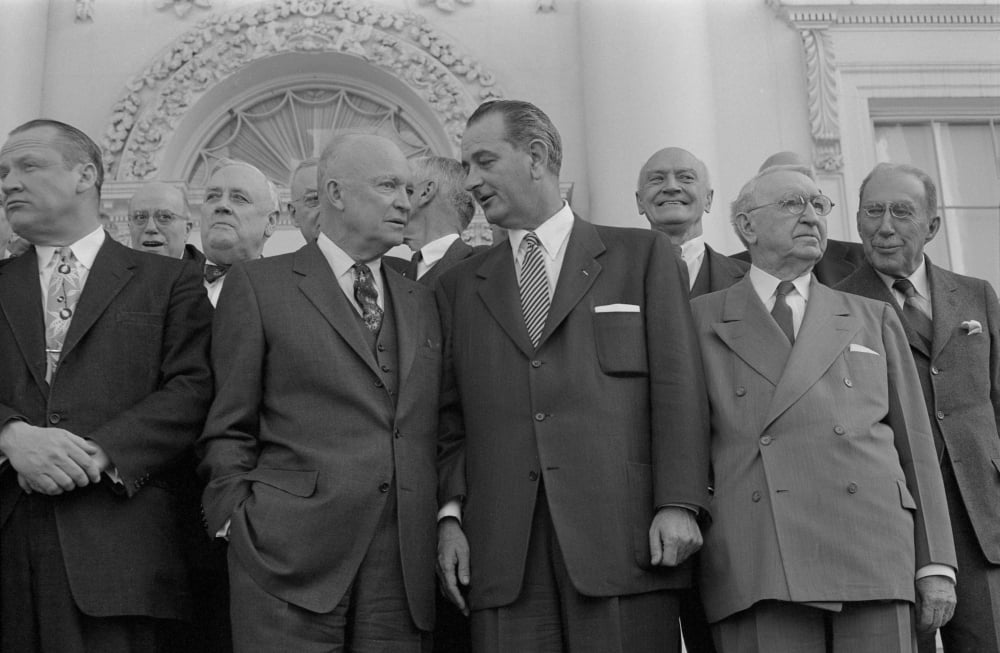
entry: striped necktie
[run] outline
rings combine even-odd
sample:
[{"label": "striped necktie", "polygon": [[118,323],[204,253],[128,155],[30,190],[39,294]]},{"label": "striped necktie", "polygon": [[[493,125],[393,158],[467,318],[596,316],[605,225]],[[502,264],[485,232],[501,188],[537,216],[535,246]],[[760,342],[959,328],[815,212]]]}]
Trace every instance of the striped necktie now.
[{"label": "striped necktie", "polygon": [[892,287],[904,295],[903,315],[906,321],[925,341],[929,348],[933,335],[933,325],[931,320],[919,304],[920,299],[911,281],[905,278],[895,280]]},{"label": "striped necktie", "polygon": [[550,303],[550,289],[540,242],[535,232],[529,232],[525,237],[522,245],[525,249],[521,267],[519,286],[522,308],[528,333],[533,345],[538,346],[545,322]]}]

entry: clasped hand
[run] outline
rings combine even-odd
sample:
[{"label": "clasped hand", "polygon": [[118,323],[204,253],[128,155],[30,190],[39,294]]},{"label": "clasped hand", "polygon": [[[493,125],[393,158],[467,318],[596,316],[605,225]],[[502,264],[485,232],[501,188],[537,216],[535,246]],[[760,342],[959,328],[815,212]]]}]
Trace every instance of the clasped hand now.
[{"label": "clasped hand", "polygon": [[21,421],[11,421],[0,430],[0,452],[6,455],[12,467],[18,474],[18,483],[24,491],[56,495],[100,481],[101,472],[108,466],[107,456],[96,444],[65,430],[56,428],[36,427]]}]

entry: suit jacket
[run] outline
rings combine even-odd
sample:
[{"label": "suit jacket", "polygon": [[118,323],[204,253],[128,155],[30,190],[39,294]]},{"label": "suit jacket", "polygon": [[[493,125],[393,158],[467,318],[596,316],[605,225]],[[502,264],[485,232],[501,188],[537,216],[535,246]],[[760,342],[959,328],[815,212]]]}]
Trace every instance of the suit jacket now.
[{"label": "suit jacket", "polygon": [[[936,439],[944,444],[964,504],[985,557],[994,564],[1000,564],[1000,439],[997,426],[1000,421],[1000,306],[995,292],[987,281],[956,274],[932,264],[928,258],[926,267],[930,284],[934,331],[930,351],[916,332],[904,322],[907,338],[921,381],[930,420]],[[894,307],[902,319],[902,310],[889,289],[868,263],[838,285],[838,289],[887,302]],[[978,320],[982,333],[972,334],[961,322]]]},{"label": "suit jacket", "polygon": [[955,566],[955,555],[942,482],[916,373],[899,319],[886,304],[834,291],[814,280],[800,331],[792,348],[755,292],[748,277],[728,289],[692,301],[708,384],[712,415],[713,519],[701,551],[701,586],[708,619],[714,622],[767,599],[797,602],[913,600],[915,569],[933,563]]},{"label": "suit jacket", "polygon": [[[707,505],[707,406],[687,293],[668,239],[652,231],[595,226],[576,218],[567,244],[564,261],[538,348],[533,347],[524,324],[511,249],[507,242],[461,263],[441,277],[437,292],[445,339],[445,389],[440,456],[440,501],[464,496],[463,526],[469,540],[473,578],[469,597],[474,610],[513,602],[520,592],[535,503],[541,484],[570,577],[578,592],[591,596],[614,596],[687,585],[691,569],[649,568],[648,530],[656,508],[673,503]],[[637,312],[595,312],[595,307],[619,303],[634,305]]]},{"label": "suit jacket", "polygon": [[293,253],[236,265],[230,271],[215,314],[212,360],[217,382],[216,395],[198,449],[203,458],[199,472],[209,480],[203,498],[209,532],[212,536],[231,518],[230,546],[257,583],[276,597],[315,612],[330,612],[346,592],[369,546],[391,487],[395,487],[403,571],[410,610],[417,627],[427,630],[433,626],[434,559],[436,542],[435,454],[441,357],[440,329],[432,292],[385,269],[386,303],[394,313],[397,335],[398,393],[391,395],[355,311],[341,291],[319,247],[313,242]]},{"label": "suit jacket", "polygon": [[[488,246],[478,246],[474,247],[469,245],[460,238],[452,243],[442,258],[421,277],[417,281],[428,286],[433,286],[434,282],[446,271],[461,261],[489,248]],[[410,261],[394,257],[386,257],[382,259],[391,267],[400,273],[405,278],[411,278],[410,269]]]},{"label": "suit jacket", "polygon": [[749,268],[749,263],[720,254],[707,245],[702,264],[694,284],[690,291],[690,295],[692,299],[699,296],[727,288],[743,278]]},{"label": "suit jacket", "polygon": [[[823,256],[816,264],[813,269],[813,273],[820,282],[827,286],[832,287],[848,276],[865,261],[863,246],[859,243],[829,239]],[[731,257],[750,263],[749,251],[743,251]]]},{"label": "suit jacket", "polygon": [[[184,618],[190,610],[187,572],[183,560],[181,522],[193,516],[179,496],[190,467],[183,465],[206,416],[213,386],[208,360],[211,310],[201,287],[199,270],[187,263],[128,249],[107,236],[93,264],[64,343],[61,363],[50,387],[45,381],[46,363],[42,299],[35,249],[0,265],[0,424],[17,417],[37,426],[62,428],[98,443],[108,455],[124,484],[115,486],[110,479],[51,498],[67,573],[77,607],[90,616],[141,615],[166,618]],[[0,471],[0,523],[5,522],[21,494],[14,470],[6,464]]]},{"label": "suit jacket", "polygon": [[192,244],[185,244],[184,251],[181,259],[193,261],[199,270],[203,270],[206,260],[205,255]]}]

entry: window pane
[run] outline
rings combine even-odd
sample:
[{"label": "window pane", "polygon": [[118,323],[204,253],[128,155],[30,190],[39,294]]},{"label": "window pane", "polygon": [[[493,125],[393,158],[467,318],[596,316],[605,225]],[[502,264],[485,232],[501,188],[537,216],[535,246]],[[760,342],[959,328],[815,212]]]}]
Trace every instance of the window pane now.
[{"label": "window pane", "polygon": [[1000,207],[1000,186],[990,124],[941,124],[941,170],[946,179],[944,202],[949,205],[989,207]]},{"label": "window pane", "polygon": [[[1000,209],[994,207],[983,209],[954,209],[946,211],[946,217],[957,229],[962,252],[961,259],[964,264],[964,274],[985,279],[991,283],[995,289],[1000,288]],[[929,246],[926,251],[934,261],[938,261]],[[939,232],[934,244],[943,234]]]},{"label": "window pane", "polygon": [[917,124],[886,123],[875,126],[876,161],[880,162],[903,163],[913,165],[927,172],[939,187],[938,168],[936,159],[933,133],[929,123]]}]

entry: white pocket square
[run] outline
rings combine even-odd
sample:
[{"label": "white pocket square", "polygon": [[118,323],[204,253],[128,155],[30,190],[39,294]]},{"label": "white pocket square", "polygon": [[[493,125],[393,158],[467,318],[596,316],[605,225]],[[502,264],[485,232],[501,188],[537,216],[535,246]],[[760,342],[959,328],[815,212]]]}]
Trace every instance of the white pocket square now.
[{"label": "white pocket square", "polygon": [[961,323],[962,327],[968,331],[967,335],[972,335],[982,333],[982,327],[980,322],[976,320],[968,320]]},{"label": "white pocket square", "polygon": [[863,345],[851,343],[849,349],[850,352],[856,352],[870,354],[878,356],[879,353]]},{"label": "white pocket square", "polygon": [[595,306],[594,311],[596,313],[640,313],[640,306],[632,304],[625,304],[617,303],[619,304],[614,304]]}]

